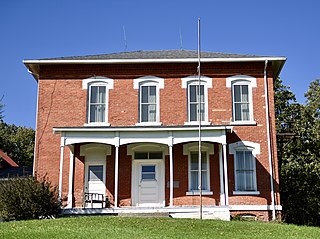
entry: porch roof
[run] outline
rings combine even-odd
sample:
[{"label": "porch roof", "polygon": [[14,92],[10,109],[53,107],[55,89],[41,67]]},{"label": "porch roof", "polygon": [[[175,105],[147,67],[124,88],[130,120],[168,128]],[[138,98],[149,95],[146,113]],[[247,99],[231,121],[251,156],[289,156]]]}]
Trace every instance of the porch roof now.
[{"label": "porch roof", "polygon": [[[156,143],[168,145],[172,145],[181,143],[197,141],[199,137],[199,126],[165,126],[153,127],[149,126],[145,127],[140,126],[114,127],[90,127],[86,126],[84,127],[57,127],[53,128],[54,133],[61,134],[61,145],[70,145],[78,143],[100,143],[118,146],[133,143]],[[232,131],[233,127],[232,126],[210,125],[210,126],[201,126],[201,137],[203,141],[225,144],[226,142],[226,132]]]}]

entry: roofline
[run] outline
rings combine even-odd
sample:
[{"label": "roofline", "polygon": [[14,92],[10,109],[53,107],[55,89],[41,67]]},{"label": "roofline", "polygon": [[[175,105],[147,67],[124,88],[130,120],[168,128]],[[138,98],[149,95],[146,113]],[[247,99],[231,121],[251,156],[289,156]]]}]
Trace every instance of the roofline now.
[{"label": "roofline", "polygon": [[[54,127],[53,130],[54,133],[73,132],[134,132],[134,131],[138,132],[143,131],[143,132],[148,131],[150,132],[155,131],[190,131],[199,130],[199,127],[195,125],[196,126],[188,127],[184,126],[168,127]],[[233,126],[228,125],[226,126],[206,126],[202,127],[202,130],[228,130],[232,131],[233,130]]]},{"label": "roofline", "polygon": [[[23,62],[27,68],[28,72],[32,74],[37,82],[39,78],[39,71],[40,65],[48,65],[71,64],[128,64],[157,63],[198,63],[198,58],[176,58],[174,59],[103,59],[72,60],[57,59],[53,60],[54,59],[23,60]],[[261,62],[272,61],[277,63],[273,70],[274,75],[274,79],[276,79],[280,73],[284,65],[287,58],[285,57],[232,57],[228,58],[202,58],[199,60],[203,63],[224,62]]]},{"label": "roofline", "polygon": [[[199,58],[176,58],[174,59],[97,59],[75,60],[54,59],[52,60],[48,59],[38,60],[23,60],[23,63],[27,65],[28,64],[108,64],[131,63],[197,63]],[[234,57],[230,58],[201,58],[201,62],[260,62],[268,60],[269,61],[286,61],[286,57]]]}]

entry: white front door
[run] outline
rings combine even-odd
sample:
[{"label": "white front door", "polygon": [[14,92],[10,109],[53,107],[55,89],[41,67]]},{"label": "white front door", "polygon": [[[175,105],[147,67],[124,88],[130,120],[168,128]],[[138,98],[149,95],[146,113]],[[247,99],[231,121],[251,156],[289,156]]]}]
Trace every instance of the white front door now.
[{"label": "white front door", "polygon": [[[96,193],[101,194],[105,197],[106,187],[106,156],[104,152],[103,154],[103,151],[95,149],[95,150],[90,151],[86,154],[85,163],[85,193]],[[93,205],[92,206],[89,202],[84,206],[89,207],[100,207],[101,209],[101,203],[93,203]]]},{"label": "white front door", "polygon": [[133,204],[140,207],[149,206],[157,207],[158,206],[164,206],[164,175],[163,164],[162,160],[151,160],[153,161],[146,160],[136,161],[134,163],[134,174],[135,181],[133,189]]},{"label": "white front door", "polygon": [[104,165],[88,165],[88,173],[87,178],[88,176],[87,187],[87,192],[91,193],[95,193],[104,194],[105,190],[104,177]]},{"label": "white front door", "polygon": [[147,163],[141,163],[139,167],[140,168],[139,177],[139,190],[138,194],[139,200],[139,204],[154,204],[159,203],[159,169],[157,168],[157,164]]}]

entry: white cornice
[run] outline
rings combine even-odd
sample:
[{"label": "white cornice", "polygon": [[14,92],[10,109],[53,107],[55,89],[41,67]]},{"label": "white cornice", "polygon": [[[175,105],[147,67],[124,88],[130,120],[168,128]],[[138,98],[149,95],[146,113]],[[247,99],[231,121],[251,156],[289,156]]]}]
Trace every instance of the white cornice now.
[{"label": "white cornice", "polygon": [[[176,59],[100,59],[78,60],[69,60],[59,59],[61,60],[56,59],[50,60],[51,59],[37,60],[23,60],[23,64],[108,64],[131,63],[197,63],[199,59],[195,58],[178,58]],[[284,57],[246,57],[244,58],[201,58],[201,62],[265,62],[266,60],[271,61],[284,61],[287,59]]]}]

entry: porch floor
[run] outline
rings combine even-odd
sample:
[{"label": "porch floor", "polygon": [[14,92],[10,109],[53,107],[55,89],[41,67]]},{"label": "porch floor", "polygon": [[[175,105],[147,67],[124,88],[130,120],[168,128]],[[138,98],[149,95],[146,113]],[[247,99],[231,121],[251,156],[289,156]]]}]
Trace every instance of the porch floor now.
[{"label": "porch floor", "polygon": [[[199,206],[179,206],[175,207],[132,207],[110,208],[82,208],[62,209],[62,215],[68,216],[77,215],[104,215],[125,216],[129,216],[161,217],[184,218],[199,218],[200,212]],[[229,207],[223,206],[204,206],[202,209],[202,215],[203,219],[214,219],[230,221],[230,214]]]}]

